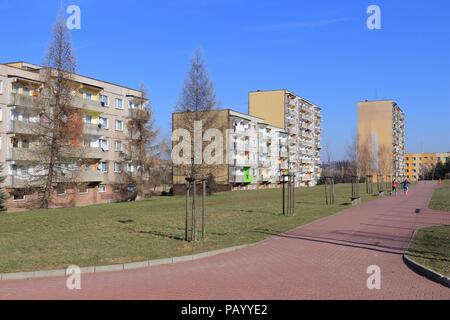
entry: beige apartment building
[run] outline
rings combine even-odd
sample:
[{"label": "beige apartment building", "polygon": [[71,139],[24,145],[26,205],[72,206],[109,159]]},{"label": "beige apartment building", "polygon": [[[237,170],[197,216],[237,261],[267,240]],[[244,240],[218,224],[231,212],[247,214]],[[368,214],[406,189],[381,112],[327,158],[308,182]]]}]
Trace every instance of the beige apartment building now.
[{"label": "beige apartment building", "polygon": [[[69,176],[72,170],[77,171],[75,187],[58,184],[52,199],[52,207],[73,206],[112,202],[121,200],[127,195],[115,188],[123,179],[123,172],[132,175],[137,169],[132,157],[127,156],[130,141],[137,137],[131,137],[127,129],[127,123],[131,119],[141,115],[137,110],[146,110],[142,97],[142,92],[107,82],[73,74],[73,79],[78,89],[74,92],[73,107],[80,109],[82,117],[82,144],[79,148],[79,152],[75,152],[71,155],[76,163],[84,163],[82,168],[67,167],[63,169]],[[43,69],[39,66],[24,62],[0,64],[0,162],[3,166],[3,175],[7,177],[4,186],[8,194],[7,207],[32,207],[37,195],[37,191],[41,186],[34,183],[32,177],[38,165],[35,151],[39,146],[33,129],[39,122],[39,110],[35,105],[40,93]]]},{"label": "beige apartment building", "polygon": [[406,175],[410,181],[418,181],[424,173],[429,170],[436,165],[439,161],[444,164],[450,156],[450,152],[445,153],[408,153],[405,155],[406,171]]},{"label": "beige apartment building", "polygon": [[296,186],[315,186],[320,178],[322,171],[320,153],[321,149],[322,121],[321,108],[309,101],[287,90],[273,90],[269,91],[258,91],[249,93],[249,115],[262,118],[270,125],[284,129],[288,135],[288,160],[289,172],[295,174]]},{"label": "beige apartment building", "polygon": [[[215,177],[216,182],[220,191],[243,190],[279,187],[284,173],[296,173],[296,186],[315,186],[321,174],[320,148],[321,130],[321,109],[310,102],[285,90],[253,92],[249,96],[249,114],[240,113],[229,109],[223,110],[209,111],[216,114],[213,127],[221,130],[224,142],[224,163],[210,167],[210,171]],[[173,185],[175,194],[181,194],[185,192],[186,182],[186,174],[183,170],[183,166],[173,164]],[[184,128],[186,116],[184,113],[174,113],[172,121],[173,130]]]},{"label": "beige apartment building", "polygon": [[[222,135],[223,143],[223,162],[209,166],[205,166],[205,174],[213,174],[219,191],[245,190],[277,187],[280,181],[280,170],[287,169],[287,134],[283,129],[268,125],[263,119],[244,114],[228,109],[208,111],[208,115],[215,120],[210,124],[211,128],[219,129]],[[186,178],[190,169],[189,165],[179,165],[173,163],[173,186],[174,194],[184,194],[186,186]],[[191,130],[186,127],[185,113],[174,113],[172,117],[173,130],[182,129]],[[174,141],[174,146],[179,142]]]},{"label": "beige apartment building", "polygon": [[405,116],[403,112],[396,102],[392,100],[383,100],[369,101],[358,102],[358,154],[368,154],[367,160],[370,174],[375,175],[380,174],[386,176],[401,177],[405,177],[405,135],[404,130]]}]

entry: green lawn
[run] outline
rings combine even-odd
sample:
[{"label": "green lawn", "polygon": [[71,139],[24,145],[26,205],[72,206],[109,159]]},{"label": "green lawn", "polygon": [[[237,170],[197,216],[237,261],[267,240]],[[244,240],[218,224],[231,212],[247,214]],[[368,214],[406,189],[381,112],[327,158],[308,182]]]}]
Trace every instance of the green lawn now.
[{"label": "green lawn", "polygon": [[[38,210],[20,213],[5,213],[0,215],[0,273],[64,268],[70,265],[89,266],[121,263],[192,254],[232,246],[256,242],[277,233],[282,232],[347,208],[352,185],[336,185],[336,205],[326,207],[324,203],[324,186],[298,189],[296,195],[296,217],[286,217],[281,214],[281,190],[263,190],[221,193],[207,198],[207,240],[197,243],[187,243],[181,240],[184,235],[184,197],[157,197],[137,203],[120,203],[77,208]],[[362,201],[368,201],[377,197],[364,196]],[[364,191],[364,186],[360,185],[360,190]]]},{"label": "green lawn", "polygon": [[[433,226],[435,227],[425,228],[418,231],[411,247],[409,256],[417,262],[450,278],[450,226]],[[432,209],[450,212],[450,181],[445,181],[441,188],[437,189],[434,193],[429,207]]]},{"label": "green lawn", "polygon": [[431,209],[443,211],[450,211],[450,180],[445,180],[447,181],[444,181],[441,188],[437,189],[434,193],[431,201],[429,206]]}]

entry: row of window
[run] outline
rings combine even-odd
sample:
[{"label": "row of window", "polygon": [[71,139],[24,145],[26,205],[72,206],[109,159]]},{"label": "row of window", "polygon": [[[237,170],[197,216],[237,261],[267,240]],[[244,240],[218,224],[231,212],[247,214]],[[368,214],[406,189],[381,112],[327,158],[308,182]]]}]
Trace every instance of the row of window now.
[{"label": "row of window", "polygon": [[428,158],[430,157],[418,157],[420,158],[415,157],[409,158],[411,157],[405,157],[406,161],[409,161],[411,159],[414,161],[420,160],[418,161],[427,160],[435,161],[433,160],[445,162],[446,160],[446,158],[444,157],[435,157],[437,158],[432,157]]},{"label": "row of window", "polygon": [[[27,138],[23,137],[19,138],[20,137],[11,137],[10,140],[11,144],[10,144],[12,148],[22,148],[26,149],[30,148],[31,141]],[[106,139],[99,139],[95,141],[85,141],[84,145],[85,147],[96,148],[100,148],[104,150],[104,151],[108,151],[109,149],[109,141]],[[124,148],[124,145],[122,141],[118,140],[117,139],[114,143],[116,152],[123,152]],[[0,145],[1,146],[1,142]],[[1,151],[1,147],[0,148]]]},{"label": "row of window", "polygon": [[[20,89],[22,89],[22,94],[26,96],[31,96],[31,89],[26,86],[21,86],[17,83],[12,83],[12,92],[16,94],[20,94]],[[110,107],[110,101],[109,96],[101,94],[100,97],[100,101],[102,106],[106,107]],[[119,98],[115,98],[115,109],[124,109],[123,99]],[[83,94],[83,98],[87,100],[94,101],[94,95],[90,92],[85,91]],[[128,99],[128,109],[133,109],[140,108],[140,106],[134,102]],[[3,94],[3,82],[4,81],[0,80],[0,94]]]},{"label": "row of window", "polygon": [[[100,97],[101,105],[104,107],[110,107],[110,101],[109,96],[105,95],[100,95]],[[123,99],[117,98],[115,98],[115,108],[118,109],[123,109]],[[140,107],[132,101],[130,100],[128,100],[128,109],[135,109]],[[91,95],[90,100],[92,100],[92,96]],[[88,100],[90,99],[86,97]]]},{"label": "row of window", "polygon": [[[102,127],[100,128],[109,129],[109,122],[108,118],[104,117],[100,117],[99,120],[99,125]],[[119,131],[123,131],[124,129],[124,124],[123,120],[117,120],[116,118],[115,123],[115,130]],[[95,119],[90,115],[85,115],[83,119],[83,122],[87,124],[95,124],[93,120]]]}]

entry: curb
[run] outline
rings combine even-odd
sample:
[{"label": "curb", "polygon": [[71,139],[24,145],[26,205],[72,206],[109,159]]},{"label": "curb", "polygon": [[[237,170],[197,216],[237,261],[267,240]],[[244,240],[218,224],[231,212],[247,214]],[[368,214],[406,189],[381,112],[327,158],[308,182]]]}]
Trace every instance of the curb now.
[{"label": "curb", "polygon": [[450,289],[450,278],[449,278],[422,265],[416,262],[412,259],[407,256],[409,252],[412,243],[416,236],[417,231],[424,228],[420,228],[415,230],[413,234],[409,245],[407,251],[403,255],[403,260],[406,265],[413,271],[418,274],[427,278],[428,279],[438,283]]},{"label": "curb", "polygon": [[[149,268],[158,266],[192,261],[214,256],[235,251],[256,245],[260,242],[251,244],[237,246],[206,252],[191,255],[144,261],[101,266],[83,267],[80,268],[81,274],[98,273],[121,271],[124,271],[143,268]],[[8,273],[0,274],[0,281],[17,280],[24,280],[53,277],[66,277],[66,269],[58,269],[56,270],[48,270],[28,272]]]}]

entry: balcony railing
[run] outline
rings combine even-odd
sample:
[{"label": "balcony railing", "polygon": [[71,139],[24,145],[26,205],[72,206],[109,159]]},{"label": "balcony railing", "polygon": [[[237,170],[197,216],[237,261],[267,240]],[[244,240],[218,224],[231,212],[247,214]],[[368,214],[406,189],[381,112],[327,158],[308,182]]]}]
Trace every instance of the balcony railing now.
[{"label": "balcony railing", "polygon": [[[55,182],[96,182],[98,183],[103,181],[105,176],[99,171],[82,171],[77,170],[73,171],[67,171],[64,173],[64,177],[60,176]],[[44,179],[42,179],[38,176],[20,175],[7,175],[4,184],[6,188],[19,188],[38,187],[43,185]]]},{"label": "balcony railing", "polygon": [[102,136],[102,126],[98,124],[95,124],[85,123],[83,132],[85,135]]},{"label": "balcony railing", "polygon": [[9,161],[27,161],[38,160],[38,157],[34,148],[8,148],[6,154],[6,160]]},{"label": "balcony railing", "polygon": [[72,103],[74,107],[82,109],[87,109],[103,113],[105,111],[105,107],[103,107],[101,102],[92,100],[84,99],[80,97],[74,97]]},{"label": "balcony railing", "polygon": [[11,120],[8,125],[7,133],[21,134],[25,134],[29,135],[38,134],[40,128],[38,123],[29,122],[25,121]]},{"label": "balcony railing", "polygon": [[37,98],[33,96],[28,96],[15,93],[11,93],[10,96],[8,105],[11,106],[30,107],[37,107]]}]

